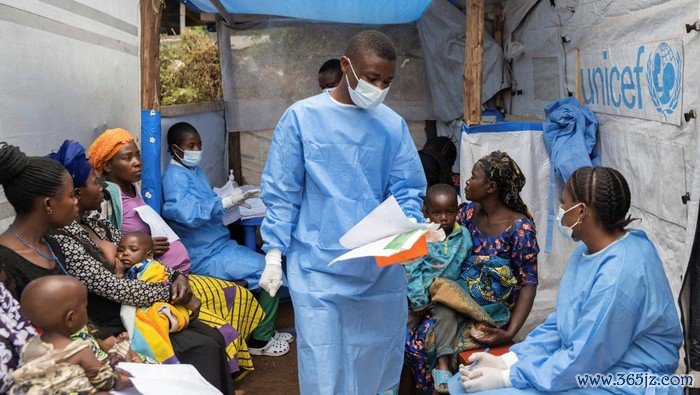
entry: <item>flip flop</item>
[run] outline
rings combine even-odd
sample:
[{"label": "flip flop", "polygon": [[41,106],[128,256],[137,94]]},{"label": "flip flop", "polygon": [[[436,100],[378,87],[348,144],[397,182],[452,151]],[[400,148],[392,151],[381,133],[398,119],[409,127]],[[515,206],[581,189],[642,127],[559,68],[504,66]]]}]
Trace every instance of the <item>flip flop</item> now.
[{"label": "flip flop", "polygon": [[437,369],[432,369],[432,375],[434,382],[435,391],[439,393],[445,393],[445,394],[449,393],[448,383],[449,379],[453,376],[450,371]]},{"label": "flip flop", "polygon": [[278,340],[272,338],[264,347],[260,348],[249,348],[249,353],[253,355],[264,356],[270,356],[275,357],[282,356],[286,354],[290,351],[290,347],[288,343],[284,341]]},{"label": "flip flop", "polygon": [[294,337],[291,333],[281,332],[275,331],[273,336],[272,339],[273,339],[286,342],[286,343],[290,344],[294,341]]}]

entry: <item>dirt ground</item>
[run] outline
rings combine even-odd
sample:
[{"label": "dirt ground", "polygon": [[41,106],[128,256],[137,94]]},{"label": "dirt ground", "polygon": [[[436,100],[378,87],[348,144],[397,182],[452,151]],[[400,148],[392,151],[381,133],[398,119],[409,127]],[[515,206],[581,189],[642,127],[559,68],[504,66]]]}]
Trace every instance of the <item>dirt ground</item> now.
[{"label": "dirt ground", "polygon": [[[239,381],[234,383],[235,389],[235,395],[276,394],[281,394],[288,395],[299,394],[299,389],[297,371],[296,342],[293,342],[289,353],[281,357],[275,357],[253,356],[254,366],[255,370],[249,373]],[[286,331],[293,331],[294,325],[293,309],[290,301],[280,303],[280,312],[277,321],[277,328]]]}]

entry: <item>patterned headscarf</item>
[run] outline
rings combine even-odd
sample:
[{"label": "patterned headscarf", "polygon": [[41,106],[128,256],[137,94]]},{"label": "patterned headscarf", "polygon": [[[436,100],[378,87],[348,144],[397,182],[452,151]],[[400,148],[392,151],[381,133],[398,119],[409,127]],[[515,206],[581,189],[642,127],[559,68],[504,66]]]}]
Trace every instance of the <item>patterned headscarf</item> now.
[{"label": "patterned headscarf", "polygon": [[52,152],[48,157],[62,164],[67,170],[73,179],[74,187],[76,188],[80,188],[85,186],[87,179],[92,169],[86,157],[84,147],[79,143],[75,141],[65,140],[57,152]]},{"label": "patterned headscarf", "polygon": [[487,179],[496,183],[500,199],[507,207],[532,219],[532,217],[520,194],[526,182],[526,179],[516,162],[511,159],[507,153],[499,151],[495,151],[476,161],[483,169]]},{"label": "patterned headscarf", "polygon": [[129,132],[124,129],[118,128],[113,129],[106,129],[92,144],[88,150],[88,156],[90,165],[94,168],[99,175],[102,175],[104,171],[103,166],[105,162],[109,160],[122,148],[129,142],[135,140]]}]

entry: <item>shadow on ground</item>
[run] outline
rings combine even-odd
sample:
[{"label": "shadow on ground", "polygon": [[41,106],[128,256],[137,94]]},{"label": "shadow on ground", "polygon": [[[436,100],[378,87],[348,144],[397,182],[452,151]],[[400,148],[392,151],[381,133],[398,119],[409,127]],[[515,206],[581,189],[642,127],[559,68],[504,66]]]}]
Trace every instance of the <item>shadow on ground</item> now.
[{"label": "shadow on ground", "polygon": [[[297,372],[296,345],[296,340],[292,345],[289,353],[280,357],[273,357],[253,356],[254,370],[239,381],[235,383],[235,395],[254,395],[259,394],[272,395],[279,394],[290,395],[299,394],[299,389]],[[286,329],[294,327],[293,309],[290,301],[280,303],[280,312],[277,321],[277,328]]]}]

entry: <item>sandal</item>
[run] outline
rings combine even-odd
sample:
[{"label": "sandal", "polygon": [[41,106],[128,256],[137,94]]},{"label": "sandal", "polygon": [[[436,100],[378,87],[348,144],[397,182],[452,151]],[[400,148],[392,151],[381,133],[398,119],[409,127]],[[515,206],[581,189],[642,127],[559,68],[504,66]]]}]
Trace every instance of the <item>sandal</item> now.
[{"label": "sandal", "polygon": [[452,375],[450,371],[437,369],[432,369],[432,375],[434,382],[435,391],[439,393],[445,393],[445,394],[449,393],[448,382]]},{"label": "sandal", "polygon": [[286,355],[290,351],[290,347],[288,343],[284,341],[277,340],[273,338],[262,348],[249,348],[249,353],[253,355],[264,356],[270,356],[274,357]]},{"label": "sandal", "polygon": [[290,344],[294,341],[294,337],[291,333],[281,332],[275,331],[273,336],[272,339],[280,341],[283,341],[289,344]]}]

